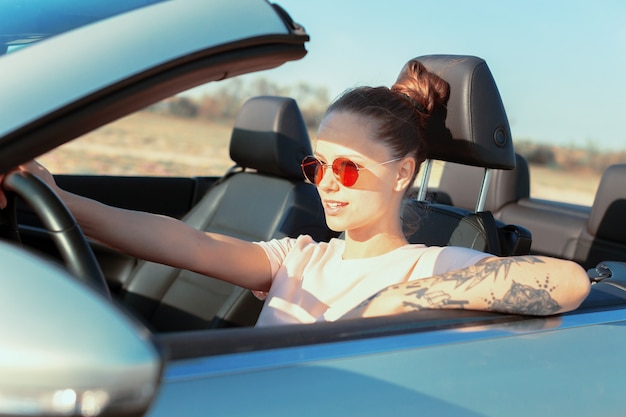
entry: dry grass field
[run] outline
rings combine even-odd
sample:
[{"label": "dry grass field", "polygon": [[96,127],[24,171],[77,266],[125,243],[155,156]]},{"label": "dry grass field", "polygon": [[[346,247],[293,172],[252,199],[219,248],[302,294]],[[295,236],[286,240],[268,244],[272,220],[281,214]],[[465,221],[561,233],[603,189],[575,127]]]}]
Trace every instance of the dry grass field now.
[{"label": "dry grass field", "polygon": [[559,201],[590,206],[592,205],[595,195],[598,186],[601,178],[601,174],[593,171],[582,169],[559,170],[542,166],[530,165],[531,185],[531,196],[537,198]]},{"label": "dry grass field", "polygon": [[[220,124],[204,120],[187,119],[147,112],[139,112],[100,129],[67,144],[39,159],[54,173],[63,173],[126,175],[208,176],[222,174],[233,165],[228,155],[228,147],[232,123]],[[531,170],[531,193],[533,197],[591,206],[601,175],[594,171],[580,168],[565,170],[532,165]],[[438,173],[442,164],[435,164],[431,184],[436,186]]]},{"label": "dry grass field", "polygon": [[228,155],[231,127],[196,119],[187,119],[147,112],[139,112],[101,128],[67,144],[40,158],[40,161],[55,173],[103,174],[113,175],[194,176],[221,175],[233,165]]}]

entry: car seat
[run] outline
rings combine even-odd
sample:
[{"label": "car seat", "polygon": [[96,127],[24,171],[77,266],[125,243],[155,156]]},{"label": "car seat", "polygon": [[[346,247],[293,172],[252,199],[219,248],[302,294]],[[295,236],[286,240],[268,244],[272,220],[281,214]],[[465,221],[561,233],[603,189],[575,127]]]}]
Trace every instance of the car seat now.
[{"label": "car seat", "polygon": [[[428,189],[428,201],[445,204],[472,210],[476,208],[477,197],[484,177],[484,169],[478,167],[449,162],[445,162],[441,174],[438,187]],[[530,176],[528,164],[523,156],[516,154],[515,168],[510,170],[494,169],[492,175],[487,192],[483,209],[492,212],[496,218],[499,218],[499,212],[508,205],[530,197]]]},{"label": "car seat", "polygon": [[[422,179],[417,196],[405,202],[403,210],[403,222],[410,241],[430,245],[450,245],[468,247],[501,256],[526,254],[530,252],[531,234],[525,227],[514,225],[507,225],[496,220],[490,211],[485,210],[488,189],[494,170],[513,170],[517,164],[509,124],[497,86],[485,61],[479,57],[454,55],[429,55],[416,58],[430,71],[438,75],[450,84],[450,97],[444,114],[445,124],[435,122],[430,124],[441,128],[429,131],[426,138],[427,160],[423,167]],[[436,160],[483,168],[483,177],[478,191],[474,210],[427,201],[427,186],[433,159]],[[461,177],[457,180],[462,184],[465,178]]]},{"label": "car seat", "polygon": [[573,259],[588,269],[596,266],[599,262],[608,260],[617,261],[626,261],[626,223],[623,218],[626,213],[626,164],[616,164],[608,167],[603,174],[585,227],[582,231],[577,243]]},{"label": "car seat", "polygon": [[[237,115],[230,143],[230,157],[238,165],[211,188],[182,220],[200,230],[215,232],[251,241],[257,241],[308,234],[318,241],[329,240],[333,235],[326,225],[322,206],[316,188],[304,180],[300,164],[304,156],[313,153],[307,130],[296,102],[289,98],[264,96],[253,98],[246,102]],[[262,304],[248,291],[225,282],[188,271],[150,262],[141,262],[124,284],[120,299],[122,303],[156,331],[163,332],[200,329],[214,327],[254,325]]]}]

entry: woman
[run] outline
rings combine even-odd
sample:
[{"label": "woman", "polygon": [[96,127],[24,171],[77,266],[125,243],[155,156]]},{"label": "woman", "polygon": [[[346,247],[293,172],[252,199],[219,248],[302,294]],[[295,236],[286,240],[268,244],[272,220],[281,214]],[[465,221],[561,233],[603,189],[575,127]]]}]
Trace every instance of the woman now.
[{"label": "woman", "polygon": [[[317,186],[324,208],[328,226],[335,231],[345,231],[345,239],[319,243],[306,236],[254,243],[216,234],[198,231],[175,219],[111,207],[59,189],[48,171],[34,162],[20,167],[39,176],[57,192],[81,225],[85,235],[136,257],[194,271],[248,288],[267,297],[257,325],[330,321],[345,317],[391,314],[420,308],[465,308],[529,314],[552,314],[576,308],[588,293],[589,284],[585,271],[573,262],[534,256],[499,258],[469,249],[453,247],[443,248],[409,244],[401,231],[400,206],[424,159],[423,138],[428,128],[429,116],[446,105],[449,89],[448,84],[414,60],[391,89],[363,87],[348,91],[330,106],[319,128],[315,155],[304,158],[302,166],[306,178]],[[0,206],[7,204],[4,195],[0,192]]]}]

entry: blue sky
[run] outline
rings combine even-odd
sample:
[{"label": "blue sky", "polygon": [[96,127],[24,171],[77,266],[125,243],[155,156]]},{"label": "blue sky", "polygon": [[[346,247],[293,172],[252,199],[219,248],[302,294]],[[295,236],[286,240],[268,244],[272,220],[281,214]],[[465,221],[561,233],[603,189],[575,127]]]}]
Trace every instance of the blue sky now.
[{"label": "blue sky", "polygon": [[626,2],[621,0],[569,1],[548,1],[530,0],[514,2],[490,0],[447,0],[413,1],[409,0],[355,1],[327,0],[273,0],[288,11],[296,21],[301,23],[311,36],[308,55],[302,60],[263,75],[289,84],[306,81],[314,85],[327,86],[332,98],[348,87],[360,85],[391,85],[403,64],[413,57],[435,53],[478,55],[486,60],[496,80],[506,107],[514,138],[524,138],[543,143],[626,150],[626,46]]}]

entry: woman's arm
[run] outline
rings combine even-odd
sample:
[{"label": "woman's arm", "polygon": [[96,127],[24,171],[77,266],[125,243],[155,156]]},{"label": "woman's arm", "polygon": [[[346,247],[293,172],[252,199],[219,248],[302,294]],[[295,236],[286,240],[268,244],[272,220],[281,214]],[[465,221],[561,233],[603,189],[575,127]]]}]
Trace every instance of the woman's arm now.
[{"label": "woman's arm", "polygon": [[[112,207],[90,199],[64,191],[57,186],[51,174],[39,164],[31,162],[19,168],[37,175],[56,192],[79,223],[85,235],[106,245],[135,257],[193,271],[230,282],[250,289],[268,291],[271,283],[271,273],[268,259],[263,249],[259,246],[250,242],[216,234],[207,233],[197,230],[178,220],[170,217]],[[4,200],[4,195],[0,191],[0,205]]]},{"label": "woman's arm", "polygon": [[380,316],[425,309],[460,309],[483,310],[507,313],[535,315],[550,315],[572,310],[578,307],[587,295],[591,286],[585,270],[574,262],[547,257],[533,256],[518,256],[516,257],[490,257],[470,267],[431,277],[388,287],[378,292],[351,311],[343,318]]}]

